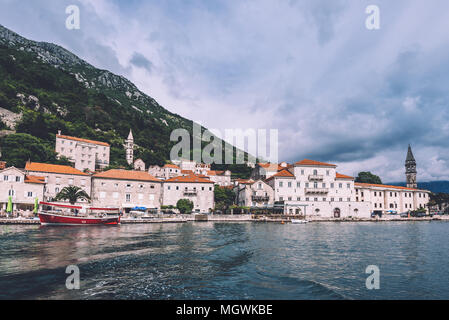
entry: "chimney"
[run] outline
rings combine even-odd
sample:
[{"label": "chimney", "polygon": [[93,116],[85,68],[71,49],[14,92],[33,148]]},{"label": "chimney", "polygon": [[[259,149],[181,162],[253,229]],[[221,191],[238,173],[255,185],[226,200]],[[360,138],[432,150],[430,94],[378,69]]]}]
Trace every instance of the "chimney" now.
[{"label": "chimney", "polygon": [[58,135],[61,135],[61,130],[58,130]]}]

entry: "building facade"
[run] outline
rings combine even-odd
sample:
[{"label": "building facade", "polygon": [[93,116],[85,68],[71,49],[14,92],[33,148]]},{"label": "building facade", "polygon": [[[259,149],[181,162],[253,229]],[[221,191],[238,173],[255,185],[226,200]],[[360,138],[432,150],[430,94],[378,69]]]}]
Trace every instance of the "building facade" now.
[{"label": "building facade", "polygon": [[148,211],[156,211],[160,209],[161,203],[161,198],[162,182],[146,172],[117,169],[110,170],[92,175],[92,193],[91,195],[93,206],[106,207],[123,208],[126,212],[135,207],[144,207]]},{"label": "building facade", "polygon": [[33,211],[36,198],[40,201],[42,201],[44,196],[45,183],[44,178],[32,175],[28,175],[22,170],[13,167],[9,167],[0,171],[0,207],[1,211],[6,211],[8,202],[10,196],[13,204],[13,211],[26,211],[31,212]]},{"label": "building facade", "polygon": [[258,207],[265,208],[272,207],[274,203],[274,191],[272,187],[263,180],[258,180],[256,181],[247,181],[240,183],[234,188],[236,195],[236,204],[240,206],[249,207]]},{"label": "building facade", "polygon": [[58,156],[63,156],[69,159],[77,170],[83,171],[87,169],[94,172],[97,167],[101,169],[107,167],[110,161],[110,147],[109,143],[62,135],[59,130],[56,139],[55,150]]},{"label": "building facade", "polygon": [[214,208],[214,184],[212,181],[193,175],[187,176],[180,176],[168,179],[163,182],[162,201],[163,205],[168,206],[168,205],[175,206],[180,199],[188,199],[192,201],[194,205],[193,210],[195,212],[208,212]]},{"label": "building facade", "polygon": [[[91,176],[88,174],[70,166],[47,164],[42,163],[28,162],[25,167],[26,174],[40,177],[44,179],[45,183],[45,188],[43,198],[44,201],[51,201],[64,187],[71,186],[77,186],[81,188],[89,195],[91,194]],[[80,199],[80,203],[86,204],[86,201]]]}]

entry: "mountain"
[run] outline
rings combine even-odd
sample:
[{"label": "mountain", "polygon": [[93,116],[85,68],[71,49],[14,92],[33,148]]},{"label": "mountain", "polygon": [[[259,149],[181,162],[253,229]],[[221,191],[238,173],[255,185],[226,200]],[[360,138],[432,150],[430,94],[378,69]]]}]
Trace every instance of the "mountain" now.
[{"label": "mountain", "polygon": [[[22,166],[27,159],[46,162],[58,162],[53,151],[55,134],[60,129],[64,134],[111,143],[111,166],[126,166],[123,142],[132,128],[136,145],[135,158],[140,158],[148,164],[162,164],[169,159],[171,147],[176,143],[169,140],[172,130],[179,128],[186,129],[192,137],[193,122],[167,110],[125,78],[104,70],[96,68],[62,47],[51,43],[31,41],[0,25],[0,118],[0,145],[3,159],[11,165]],[[233,148],[228,143],[222,145]]]},{"label": "mountain", "polygon": [[[449,193],[449,181],[431,181],[429,182],[418,182],[418,188],[428,190],[434,193]],[[387,183],[391,185],[401,186],[405,186],[405,183]]]}]

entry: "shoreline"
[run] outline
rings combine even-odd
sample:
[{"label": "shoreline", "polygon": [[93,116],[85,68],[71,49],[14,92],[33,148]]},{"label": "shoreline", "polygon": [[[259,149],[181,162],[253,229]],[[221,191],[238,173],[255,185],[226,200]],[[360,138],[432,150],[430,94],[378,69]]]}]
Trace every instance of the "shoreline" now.
[{"label": "shoreline", "polygon": [[[181,217],[171,218],[136,219],[123,218],[120,224],[150,224],[171,223],[204,222],[256,222],[260,223],[264,222],[275,223],[284,223],[286,224],[291,223],[291,217],[285,218],[272,218],[264,216],[256,218],[248,215],[242,216],[241,215],[237,216],[228,215],[224,216],[208,216],[208,220],[196,220],[194,216],[185,217],[185,215]],[[416,217],[406,218],[395,217],[381,218],[313,218],[307,219],[308,223],[333,222],[337,223],[346,222],[361,222],[359,223],[368,222],[404,222],[417,221],[421,222],[440,221],[449,221],[449,216],[439,216],[435,217],[426,217],[418,218]],[[39,220],[25,219],[0,218],[0,225],[39,225],[41,224]]]}]

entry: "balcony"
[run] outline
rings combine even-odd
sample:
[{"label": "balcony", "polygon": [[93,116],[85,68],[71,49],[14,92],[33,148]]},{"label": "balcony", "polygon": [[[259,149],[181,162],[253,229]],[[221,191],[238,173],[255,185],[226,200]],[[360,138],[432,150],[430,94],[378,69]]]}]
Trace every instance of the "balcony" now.
[{"label": "balcony", "polygon": [[191,190],[184,190],[183,193],[184,196],[196,196],[197,194],[197,190],[189,189]]},{"label": "balcony", "polygon": [[327,194],[329,191],[329,189],[327,188],[305,188],[305,193],[308,194]]},{"label": "balcony", "polygon": [[269,200],[269,196],[254,196],[254,195],[251,197],[252,201],[259,202],[268,202]]},{"label": "balcony", "polygon": [[308,176],[309,181],[322,181],[324,177],[322,176],[324,175],[309,175],[309,178]]}]

